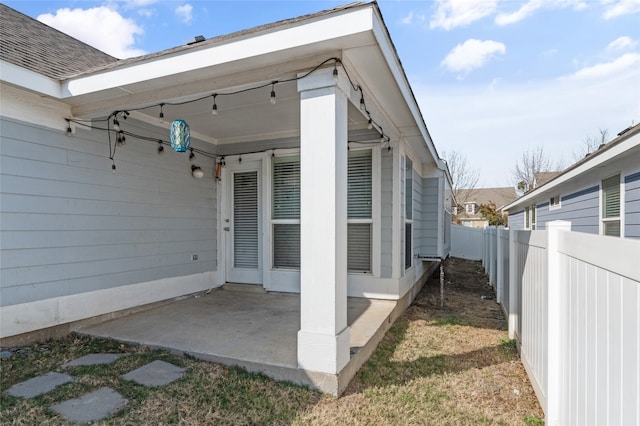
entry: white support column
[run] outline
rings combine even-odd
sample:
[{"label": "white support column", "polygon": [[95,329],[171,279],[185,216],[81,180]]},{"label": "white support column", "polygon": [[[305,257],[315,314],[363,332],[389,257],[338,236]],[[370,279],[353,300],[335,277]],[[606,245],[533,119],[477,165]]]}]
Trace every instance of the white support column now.
[{"label": "white support column", "polygon": [[298,333],[298,367],[308,370],[336,374],[346,365],[350,358],[349,328],[347,324],[347,154],[348,124],[347,95],[350,86],[342,72],[335,83],[331,68],[315,73],[299,81],[301,124],[300,136],[301,140],[301,289],[300,293],[301,327]]},{"label": "white support column", "polygon": [[553,425],[563,424],[561,412],[563,402],[567,396],[562,390],[562,373],[564,352],[563,347],[565,339],[563,335],[564,324],[561,311],[565,309],[564,296],[564,286],[567,281],[563,280],[559,249],[559,242],[563,232],[571,230],[571,222],[565,221],[553,221],[546,224],[548,235],[547,251],[548,257],[548,330],[547,334],[548,340],[547,346],[548,350],[547,357],[547,397],[546,424]]}]

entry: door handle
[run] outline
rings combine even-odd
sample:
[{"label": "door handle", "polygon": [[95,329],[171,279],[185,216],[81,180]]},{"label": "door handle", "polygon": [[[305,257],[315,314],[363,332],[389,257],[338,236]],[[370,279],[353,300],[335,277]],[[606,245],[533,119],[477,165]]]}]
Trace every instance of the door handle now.
[{"label": "door handle", "polygon": [[224,231],[230,231],[230,227],[224,227]]}]

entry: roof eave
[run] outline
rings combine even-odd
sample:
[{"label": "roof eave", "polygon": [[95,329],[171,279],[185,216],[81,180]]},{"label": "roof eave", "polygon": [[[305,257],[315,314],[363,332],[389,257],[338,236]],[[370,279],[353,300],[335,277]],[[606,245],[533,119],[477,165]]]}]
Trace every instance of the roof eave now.
[{"label": "roof eave", "polygon": [[551,180],[509,204],[505,206],[503,210],[508,211],[515,207],[529,203],[542,194],[546,193],[595,167],[601,166],[610,161],[622,155],[628,150],[640,145],[640,124],[633,128],[607,144],[605,147],[573,165]]}]

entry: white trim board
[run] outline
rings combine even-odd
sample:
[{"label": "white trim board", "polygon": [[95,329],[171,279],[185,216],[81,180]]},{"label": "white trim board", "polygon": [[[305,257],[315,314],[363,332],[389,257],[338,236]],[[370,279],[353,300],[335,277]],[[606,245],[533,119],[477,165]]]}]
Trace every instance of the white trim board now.
[{"label": "white trim board", "polygon": [[133,308],[156,302],[208,290],[214,286],[214,271],[186,276],[167,278],[130,285],[47,299],[2,307],[0,311],[0,339],[64,324],[126,309]]}]

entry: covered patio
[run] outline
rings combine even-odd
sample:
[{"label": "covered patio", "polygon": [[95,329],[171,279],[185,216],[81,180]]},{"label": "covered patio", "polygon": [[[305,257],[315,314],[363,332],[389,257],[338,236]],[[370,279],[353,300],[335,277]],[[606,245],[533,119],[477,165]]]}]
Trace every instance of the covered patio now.
[{"label": "covered patio", "polygon": [[350,360],[344,369],[337,375],[307,371],[298,368],[297,355],[297,337],[300,321],[300,294],[270,293],[239,285],[227,285],[220,288],[119,318],[93,325],[79,326],[75,332],[98,337],[112,338],[123,342],[145,345],[228,365],[240,366],[252,372],[259,372],[278,380],[285,380],[319,389],[336,395],[340,393],[371,354],[397,316],[401,314],[398,301],[357,298],[348,298],[347,321],[350,328]]}]

